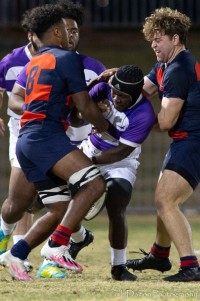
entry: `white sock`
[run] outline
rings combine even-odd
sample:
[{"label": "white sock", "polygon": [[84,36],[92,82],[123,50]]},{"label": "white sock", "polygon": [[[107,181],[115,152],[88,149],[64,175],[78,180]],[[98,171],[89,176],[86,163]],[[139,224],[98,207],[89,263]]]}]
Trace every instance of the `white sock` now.
[{"label": "white sock", "polygon": [[4,235],[11,235],[16,225],[16,223],[12,224],[8,224],[4,222],[3,218],[1,216],[1,230],[3,231]]},{"label": "white sock", "polygon": [[111,247],[111,266],[122,265],[122,264],[126,264],[126,248],[124,249],[115,249]]},{"label": "white sock", "polygon": [[13,235],[13,244],[16,244],[19,240],[24,239],[24,235],[20,235],[16,234],[18,235]]},{"label": "white sock", "polygon": [[86,230],[81,224],[81,228],[77,231],[78,232],[72,233],[71,238],[73,242],[77,243],[82,242],[85,238],[86,234]]}]

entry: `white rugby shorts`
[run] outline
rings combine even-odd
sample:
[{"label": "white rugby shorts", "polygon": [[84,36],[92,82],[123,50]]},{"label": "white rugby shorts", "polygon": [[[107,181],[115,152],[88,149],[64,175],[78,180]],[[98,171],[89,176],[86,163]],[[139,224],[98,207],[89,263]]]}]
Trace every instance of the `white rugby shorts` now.
[{"label": "white rugby shorts", "polygon": [[[138,160],[139,156],[141,152],[141,146],[140,146],[133,150],[133,151],[129,156],[118,162],[113,163],[109,164],[98,164],[98,167],[106,180],[110,178],[122,178],[128,181],[133,185],[136,179],[137,169],[138,168],[140,164]],[[101,152],[101,151],[94,146],[88,138],[87,140],[85,140],[81,143],[80,147],[86,155],[90,158],[91,158]]]}]

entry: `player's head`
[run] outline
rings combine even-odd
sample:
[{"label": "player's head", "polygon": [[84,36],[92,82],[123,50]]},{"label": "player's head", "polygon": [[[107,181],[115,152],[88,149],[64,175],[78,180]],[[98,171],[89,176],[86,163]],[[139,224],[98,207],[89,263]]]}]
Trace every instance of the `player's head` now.
[{"label": "player's head", "polygon": [[117,71],[111,78],[109,82],[111,89],[111,93],[113,101],[114,104],[117,110],[122,111],[123,111],[132,106],[136,103],[142,91],[142,90],[144,83],[144,76],[142,70],[138,67],[134,65],[125,65],[121,67],[117,70]]},{"label": "player's head", "polygon": [[45,44],[52,45],[57,45],[62,47],[68,50],[68,41],[67,26],[66,21],[64,18],[63,10],[60,6],[51,4],[48,4],[36,7],[25,12],[21,24],[24,30],[37,36],[40,43],[39,47]]},{"label": "player's head", "polygon": [[146,40],[151,42],[154,38],[155,33],[158,32],[162,35],[168,35],[171,39],[175,36],[173,35],[178,35],[180,44],[186,45],[187,39],[188,31],[191,26],[191,21],[189,17],[182,13],[176,10],[174,10],[168,7],[162,7],[157,9],[150,15],[150,16],[145,19],[145,22],[143,26],[143,33],[145,37]]},{"label": "player's head", "polygon": [[69,42],[68,48],[72,51],[76,51],[78,47],[79,39],[79,27],[82,25],[83,21],[84,13],[82,5],[79,3],[75,3],[71,1],[67,0],[59,0],[56,5],[60,5],[63,11],[64,17],[66,19],[67,23],[68,38]]}]

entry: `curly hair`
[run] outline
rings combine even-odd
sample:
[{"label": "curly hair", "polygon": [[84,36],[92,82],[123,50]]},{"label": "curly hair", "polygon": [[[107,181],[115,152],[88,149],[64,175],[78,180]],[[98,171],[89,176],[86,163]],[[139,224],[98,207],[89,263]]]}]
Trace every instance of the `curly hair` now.
[{"label": "curly hair", "polygon": [[64,18],[74,19],[79,27],[83,24],[84,12],[83,6],[79,3],[75,3],[69,0],[58,0],[57,3],[57,5],[61,6],[61,7],[63,10]]},{"label": "curly hair", "polygon": [[186,45],[188,32],[190,27],[191,27],[191,21],[189,17],[182,13],[176,10],[174,10],[168,7],[163,7],[156,9],[150,16],[145,19],[145,22],[143,26],[143,30],[142,30],[146,40],[152,42],[154,37],[155,32],[159,32],[163,34],[165,34],[172,38],[175,34],[179,35],[180,41],[181,44]]},{"label": "curly hair", "polygon": [[37,38],[41,38],[46,31],[52,26],[58,22],[63,18],[64,18],[64,14],[63,11],[60,6],[55,5],[51,4],[46,4],[44,5],[35,7],[31,9],[26,11],[22,17],[21,25],[23,29],[27,32],[34,32],[39,37]]}]

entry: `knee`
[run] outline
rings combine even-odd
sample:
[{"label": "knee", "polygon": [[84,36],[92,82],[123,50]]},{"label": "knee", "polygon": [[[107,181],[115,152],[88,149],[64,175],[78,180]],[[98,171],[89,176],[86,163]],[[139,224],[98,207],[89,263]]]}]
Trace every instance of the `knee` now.
[{"label": "knee", "polygon": [[102,176],[98,176],[98,177],[94,179],[93,183],[91,183],[91,185],[95,191],[99,194],[100,194],[100,197],[106,190],[106,183],[103,177]]},{"label": "knee", "polygon": [[172,202],[167,195],[166,195],[161,192],[160,194],[160,192],[156,192],[155,195],[155,204],[158,214],[161,216],[167,212],[173,209],[174,207]]},{"label": "knee", "polygon": [[16,222],[22,218],[25,210],[23,210],[14,202],[10,202],[9,199],[6,199],[3,204],[1,210],[1,214],[4,221],[9,224],[11,223],[15,223]]}]

